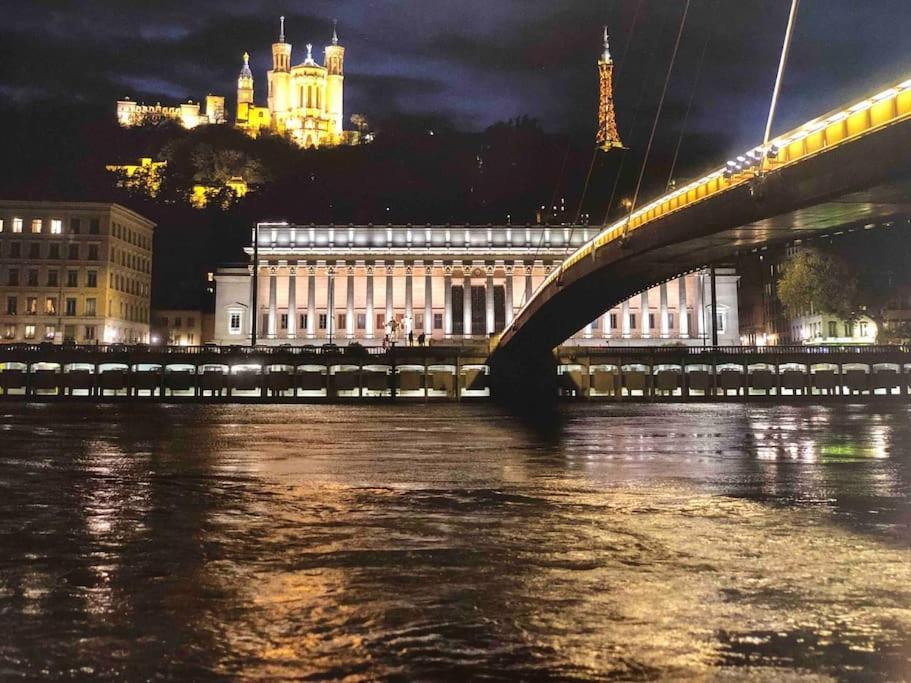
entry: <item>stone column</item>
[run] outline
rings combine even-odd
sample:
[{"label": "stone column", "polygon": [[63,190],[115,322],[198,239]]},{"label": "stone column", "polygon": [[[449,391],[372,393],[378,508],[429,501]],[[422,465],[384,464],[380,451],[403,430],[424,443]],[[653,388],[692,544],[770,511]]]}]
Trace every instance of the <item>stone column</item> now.
[{"label": "stone column", "polygon": [[429,340],[433,333],[433,313],[432,290],[432,272],[433,270],[431,266],[426,266],[424,271],[425,275],[424,300],[424,322],[422,330]]},{"label": "stone column", "polygon": [[275,339],[277,335],[277,270],[276,266],[269,266],[269,297],[268,320],[268,339]]},{"label": "stone column", "polygon": [[640,324],[640,336],[644,339],[650,338],[649,312],[650,314],[648,291],[646,290],[640,294],[640,313],[641,317]]},{"label": "stone column", "polygon": [[706,324],[703,297],[703,281],[702,274],[698,273],[695,277],[695,296],[694,309],[695,321],[694,330],[698,338],[705,340],[705,336]]},{"label": "stone column", "polygon": [[384,335],[390,331],[389,324],[392,319],[393,321],[394,313],[393,301],[394,291],[393,276],[394,266],[387,265],[385,269],[386,284],[385,318]]},{"label": "stone column", "polygon": [[629,300],[624,300],[621,306],[621,337],[628,340],[631,336],[632,328],[630,321],[630,311]]},{"label": "stone column", "polygon": [[471,290],[471,275],[470,266],[466,266],[463,271],[463,337],[471,336],[472,332],[472,313]]},{"label": "stone column", "polygon": [[444,335],[447,339],[452,337],[453,326],[452,309],[452,271],[451,266],[444,266]]},{"label": "stone column", "polygon": [[366,313],[365,336],[368,339],[373,339],[375,335],[374,291],[374,286],[375,270],[374,266],[368,265],[366,269]]},{"label": "stone column", "polygon": [[315,266],[308,266],[308,282],[307,286],[308,290],[307,315],[307,329],[306,334],[309,339],[315,338],[316,334],[316,295],[315,272]]},{"label": "stone column", "polygon": [[586,325],[583,329],[583,338],[588,339],[592,339],[595,320]]},{"label": "stone column", "polygon": [[349,266],[347,270],[346,295],[346,334],[348,339],[354,339],[356,330],[354,308],[354,266]]},{"label": "stone column", "polygon": [[493,266],[487,266],[487,272],[485,293],[486,295],[486,333],[489,335],[494,333],[495,329],[495,312],[494,289]]},{"label": "stone column", "polygon": [[288,320],[287,337],[290,339],[296,339],[297,335],[297,310],[296,299],[297,277],[297,268],[295,264],[288,267]]},{"label": "stone column", "polygon": [[405,325],[403,331],[407,339],[407,334],[413,331],[414,327],[413,298],[413,264],[406,266],[405,272]]},{"label": "stone column", "polygon": [[609,312],[604,313],[601,319],[601,336],[604,338],[612,338],[612,330],[610,324],[611,311],[607,311]]},{"label": "stone column", "polygon": [[507,327],[512,323],[514,316],[514,309],[515,305],[514,300],[514,266],[507,266],[506,269],[505,292],[505,322]]},{"label": "stone column", "polygon": [[669,321],[668,298],[668,292],[667,283],[662,283],[659,287],[659,316],[660,336],[663,340],[669,337],[670,328]]},{"label": "stone column", "polygon": [[328,338],[334,342],[338,340],[334,338],[336,335],[334,315],[335,317],[335,294],[334,290],[335,286],[334,280],[335,272],[335,268],[331,266],[327,268],[327,297],[326,308],[327,322],[326,333]]},{"label": "stone column", "polygon": [[679,337],[684,339],[689,337],[690,324],[687,307],[687,276],[683,276],[677,279],[678,289],[678,323]]}]

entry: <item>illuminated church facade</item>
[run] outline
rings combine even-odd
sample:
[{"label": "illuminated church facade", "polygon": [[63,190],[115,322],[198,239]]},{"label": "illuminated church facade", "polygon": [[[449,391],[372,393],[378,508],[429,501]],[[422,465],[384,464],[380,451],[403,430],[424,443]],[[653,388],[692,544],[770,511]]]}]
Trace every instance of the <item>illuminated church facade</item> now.
[{"label": "illuminated church facade", "polygon": [[[358,132],[344,130],[344,68],[345,48],[341,46],[335,28],[330,44],[324,48],[324,58],[321,64],[314,59],[312,43],[306,45],[306,58],[300,63],[292,66],[292,45],[285,40],[284,17],[281,17],[279,39],[272,46],[272,67],[266,74],[267,94],[265,107],[255,104],[254,78],[249,62],[249,54],[245,52],[237,83],[236,127],[254,137],[265,131],[288,137],[302,147],[309,148],[357,143]],[[202,113],[198,103],[188,102],[175,107],[143,104],[130,99],[117,101],[117,117],[120,124],[126,126],[138,125],[149,117],[173,119],[186,128],[212,123],[227,122],[223,96],[208,95],[206,99],[206,110]]]}]

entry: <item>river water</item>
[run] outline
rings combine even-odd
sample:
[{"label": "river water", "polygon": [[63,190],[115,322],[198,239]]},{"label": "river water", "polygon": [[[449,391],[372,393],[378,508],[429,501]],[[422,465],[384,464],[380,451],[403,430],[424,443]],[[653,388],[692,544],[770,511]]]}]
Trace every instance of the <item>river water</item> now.
[{"label": "river water", "polygon": [[0,412],[0,679],[32,678],[454,680],[481,678],[555,680],[701,678],[705,679],[911,679],[911,410],[906,406],[775,407],[750,405],[583,405],[566,407],[561,422],[534,430],[485,405],[337,406],[3,405]]}]

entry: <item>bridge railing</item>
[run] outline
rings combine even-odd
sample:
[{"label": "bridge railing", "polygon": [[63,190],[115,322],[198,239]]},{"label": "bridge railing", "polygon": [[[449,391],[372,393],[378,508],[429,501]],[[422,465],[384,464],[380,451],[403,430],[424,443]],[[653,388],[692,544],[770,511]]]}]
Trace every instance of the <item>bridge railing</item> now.
[{"label": "bridge railing", "polygon": [[701,178],[659,197],[625,217],[606,227],[572,254],[540,284],[533,295],[516,314],[515,319],[519,319],[537,294],[559,277],[561,273],[602,246],[657,219],[750,181],[759,170],[774,170],[797,162],[868,133],[911,117],[911,79],[907,79],[872,96],[814,119],[772,140],[767,151],[761,145],[746,152]]}]

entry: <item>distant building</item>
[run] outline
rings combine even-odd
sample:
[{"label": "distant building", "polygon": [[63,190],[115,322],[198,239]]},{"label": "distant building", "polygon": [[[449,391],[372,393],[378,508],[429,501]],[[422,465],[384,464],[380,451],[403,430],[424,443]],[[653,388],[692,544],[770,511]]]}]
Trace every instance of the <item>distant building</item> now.
[{"label": "distant building", "polygon": [[205,342],[203,331],[203,314],[198,310],[184,310],[169,309],[165,310],[153,310],[152,317],[150,343],[154,345],[189,346],[199,345]]},{"label": "distant building", "polygon": [[[314,60],[312,44],[307,44],[307,55],[302,63],[291,65],[292,45],[285,40],[284,21],[282,16],[279,40],[272,45],[273,67],[267,73],[267,106],[256,106],[254,99],[254,78],[249,63],[249,54],[245,53],[237,84],[237,107],[235,121],[236,127],[255,137],[265,130],[288,137],[303,147],[319,147],[356,143],[360,137],[358,131],[344,131],[344,66],[345,48],[339,45],[337,31],[333,30],[331,44],[325,47],[323,64]],[[127,99],[117,102],[117,117],[122,126],[136,125],[151,119],[170,119],[189,129],[204,124],[227,122],[224,98],[210,94],[206,99],[205,113],[200,112],[199,104],[191,101],[175,107],[149,106]]]},{"label": "distant building", "polygon": [[167,166],[167,161],[156,161],[148,157],[144,157],[137,160],[137,164],[111,164],[106,166],[106,170],[119,175],[118,186],[125,189],[141,191],[151,197],[157,196],[160,190],[162,172]]},{"label": "distant building", "polygon": [[[387,336],[400,341],[423,333],[434,343],[482,341],[505,328],[539,285],[572,249],[591,238],[598,230],[589,226],[391,226],[357,226],[268,224],[259,228],[259,258],[255,301],[251,266],[224,267],[216,271],[215,342],[222,344],[250,344],[254,313],[257,321],[257,341],[264,344],[350,342],[377,345]],[[584,345],[711,345],[712,315],[709,274],[695,273],[661,285],[621,303],[578,332],[568,343]],[[739,344],[737,274],[731,269],[718,269],[716,317],[720,344]]]},{"label": "distant building", "polygon": [[148,341],[154,223],[119,204],[54,202],[0,201],[0,342],[74,341],[79,343]]}]

